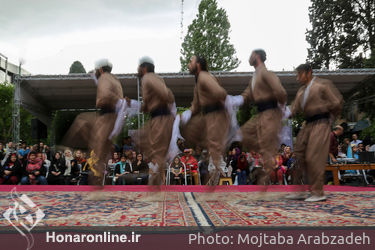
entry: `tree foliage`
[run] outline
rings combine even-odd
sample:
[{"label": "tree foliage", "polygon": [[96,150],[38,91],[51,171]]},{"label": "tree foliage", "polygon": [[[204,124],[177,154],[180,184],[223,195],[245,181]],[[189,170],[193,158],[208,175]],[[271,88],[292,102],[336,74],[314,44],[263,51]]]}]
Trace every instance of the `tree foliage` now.
[{"label": "tree foliage", "polygon": [[230,25],[226,11],[222,8],[218,8],[217,1],[215,0],[202,0],[200,3],[197,16],[189,26],[187,33],[182,44],[180,60],[181,66],[181,71],[186,71],[188,63],[193,55],[200,55],[205,57],[207,61],[209,70],[218,71],[229,71],[237,68],[240,62],[236,56],[236,52],[234,47],[230,42],[229,34],[230,30]]},{"label": "tree foliage", "polygon": [[340,68],[359,68],[371,66],[374,67],[374,64],[368,66],[368,60],[374,56],[375,50],[375,0],[355,0],[351,1],[343,0],[311,0],[312,4],[309,8],[309,16],[312,27],[307,33],[306,39],[310,45],[308,52],[308,60],[312,63],[314,68],[324,68],[328,69],[334,66]]},{"label": "tree foliage", "polygon": [[[12,140],[12,118],[13,104],[14,86],[8,83],[0,84],[0,114],[1,112],[0,121],[0,142],[4,143]],[[31,123],[32,115],[25,110],[21,106],[20,111],[20,139],[27,142],[31,142]]]},{"label": "tree foliage", "polygon": [[86,73],[86,71],[84,67],[80,61],[76,61],[70,66],[69,73],[69,74],[76,73]]}]

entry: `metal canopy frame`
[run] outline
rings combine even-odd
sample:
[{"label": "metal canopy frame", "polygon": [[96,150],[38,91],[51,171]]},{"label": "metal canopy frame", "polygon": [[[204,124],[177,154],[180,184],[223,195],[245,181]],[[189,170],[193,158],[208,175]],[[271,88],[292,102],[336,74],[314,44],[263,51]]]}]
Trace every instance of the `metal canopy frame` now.
[{"label": "metal canopy frame", "polygon": [[[89,74],[71,74],[67,75],[45,75],[23,76],[16,78],[14,101],[16,107],[21,105],[27,110],[48,126],[51,125],[53,112],[60,110],[91,110],[95,109],[96,85]],[[343,93],[348,92],[369,76],[375,75],[375,69],[342,69],[333,71],[325,70],[314,70],[314,75],[332,80],[338,89]],[[193,96],[193,91],[195,83],[194,77],[187,72],[182,72],[178,73],[159,73],[175,96],[177,106],[190,106]],[[227,90],[228,94],[235,95],[241,94],[248,84],[253,72],[211,72],[218,80],[223,87]],[[125,96],[141,101],[140,88],[140,84],[136,74],[115,74],[122,84]],[[300,86],[296,81],[296,73],[293,71],[275,71],[288,93],[288,102],[294,99],[296,93]],[[13,136],[15,141],[19,141],[19,109],[14,114]],[[140,127],[143,120],[143,114],[140,113],[138,126]]]}]

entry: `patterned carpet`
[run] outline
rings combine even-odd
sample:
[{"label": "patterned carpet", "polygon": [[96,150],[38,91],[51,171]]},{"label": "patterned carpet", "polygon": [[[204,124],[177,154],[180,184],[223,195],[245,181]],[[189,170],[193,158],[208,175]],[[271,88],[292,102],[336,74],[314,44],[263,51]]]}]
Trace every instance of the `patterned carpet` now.
[{"label": "patterned carpet", "polygon": [[[290,201],[285,199],[286,192],[269,192],[262,196],[257,192],[219,192],[211,193],[189,192],[166,192],[151,196],[145,192],[131,192],[115,191],[105,192],[100,196],[101,200],[87,200],[89,192],[54,191],[34,192],[18,192],[19,196],[26,194],[46,216],[40,222],[38,226],[143,226],[208,226],[212,227],[227,226],[280,226],[284,227],[299,226],[375,226],[375,190],[373,191],[339,192],[325,192],[329,199],[325,202],[313,203],[307,203],[303,201]],[[0,210],[3,214],[8,208],[14,205],[9,192],[0,192]],[[0,231],[10,226],[8,221],[2,217],[0,221]],[[13,218],[13,223],[17,224],[22,220]]]}]

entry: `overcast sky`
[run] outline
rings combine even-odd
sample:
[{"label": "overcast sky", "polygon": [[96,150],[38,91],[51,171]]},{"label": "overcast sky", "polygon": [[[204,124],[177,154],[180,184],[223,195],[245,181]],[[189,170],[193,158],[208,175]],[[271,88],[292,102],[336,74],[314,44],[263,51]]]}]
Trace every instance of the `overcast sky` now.
[{"label": "overcast sky", "polygon": [[[145,54],[154,58],[157,72],[178,72],[180,68],[181,0],[34,0],[0,0],[0,53],[8,56],[11,62],[17,64],[21,58],[24,62],[24,68],[33,74],[67,74],[73,61],[80,60],[87,71],[93,68],[94,62],[100,58],[108,58],[113,64],[113,73],[132,73],[136,71],[138,59]],[[226,10],[231,24],[230,38],[242,63],[235,71],[252,71],[248,63],[249,54],[255,48],[264,48],[268,54],[267,65],[270,70],[291,70],[306,59],[308,45],[305,39],[306,30],[310,27],[308,15],[309,0],[218,0],[218,5]],[[184,0],[184,34],[197,13],[200,0]]]}]

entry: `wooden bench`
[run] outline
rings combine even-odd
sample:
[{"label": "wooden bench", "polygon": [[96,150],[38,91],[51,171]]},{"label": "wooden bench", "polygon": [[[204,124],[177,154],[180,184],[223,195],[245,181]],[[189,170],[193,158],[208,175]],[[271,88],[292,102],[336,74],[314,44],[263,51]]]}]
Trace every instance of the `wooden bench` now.
[{"label": "wooden bench", "polygon": [[327,165],[326,167],[326,171],[331,171],[333,175],[334,183],[334,185],[340,185],[339,179],[338,175],[340,170],[374,170],[375,168],[375,164],[333,164],[331,165]]}]

